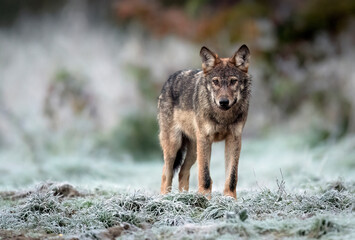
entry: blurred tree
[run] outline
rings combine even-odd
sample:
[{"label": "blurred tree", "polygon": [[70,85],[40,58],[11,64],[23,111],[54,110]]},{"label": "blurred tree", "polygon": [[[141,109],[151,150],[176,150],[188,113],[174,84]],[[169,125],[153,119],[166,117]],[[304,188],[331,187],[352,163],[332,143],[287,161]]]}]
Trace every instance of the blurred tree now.
[{"label": "blurred tree", "polygon": [[128,153],[138,160],[146,160],[153,159],[160,152],[160,148],[158,138],[158,125],[156,117],[156,100],[160,90],[161,85],[152,81],[152,74],[148,68],[137,65],[129,64],[127,66],[127,70],[133,77],[136,81],[137,87],[140,93],[139,95],[141,99],[139,102],[139,108],[134,112],[130,113],[122,118],[110,134],[100,139],[98,144],[99,148],[107,149],[112,156],[118,157],[124,153]]},{"label": "blurred tree", "polygon": [[69,116],[63,116],[63,114],[67,114],[69,110],[73,118],[83,117],[88,119],[86,120],[96,122],[98,117],[94,97],[89,88],[87,82],[83,79],[78,77],[64,69],[60,70],[49,84],[46,95],[43,110],[45,115],[50,120],[52,129],[57,129],[61,127],[67,127],[64,118]]},{"label": "blurred tree", "polygon": [[0,0],[0,25],[9,25],[13,23],[20,15],[25,13],[28,14],[54,13],[62,8],[69,1],[65,0],[48,1],[44,0],[29,0],[31,1],[23,0]]}]

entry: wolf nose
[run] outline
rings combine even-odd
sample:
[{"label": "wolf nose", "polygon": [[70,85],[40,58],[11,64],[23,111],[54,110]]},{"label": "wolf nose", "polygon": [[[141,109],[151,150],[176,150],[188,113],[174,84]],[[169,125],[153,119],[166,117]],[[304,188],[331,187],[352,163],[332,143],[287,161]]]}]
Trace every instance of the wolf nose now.
[{"label": "wolf nose", "polygon": [[220,106],[223,107],[227,107],[229,104],[229,100],[228,99],[224,99],[222,98],[219,102]]}]

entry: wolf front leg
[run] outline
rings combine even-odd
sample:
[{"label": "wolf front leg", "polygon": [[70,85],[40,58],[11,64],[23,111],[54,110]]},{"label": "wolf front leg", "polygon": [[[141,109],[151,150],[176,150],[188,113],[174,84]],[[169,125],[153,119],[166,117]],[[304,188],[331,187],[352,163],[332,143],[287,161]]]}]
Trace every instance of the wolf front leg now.
[{"label": "wolf front leg", "polygon": [[229,135],[228,135],[225,141],[225,166],[226,180],[224,190],[224,195],[229,196],[230,196],[236,199],[237,197],[236,192],[236,188],[238,180],[238,169],[239,159],[241,148],[241,133],[236,136],[232,134],[231,134]]},{"label": "wolf front leg", "polygon": [[201,135],[197,137],[197,152],[198,174],[198,192],[205,195],[210,199],[211,197],[212,184],[212,180],[210,176],[210,167],[211,149],[212,141],[210,141],[208,137],[205,137]]}]

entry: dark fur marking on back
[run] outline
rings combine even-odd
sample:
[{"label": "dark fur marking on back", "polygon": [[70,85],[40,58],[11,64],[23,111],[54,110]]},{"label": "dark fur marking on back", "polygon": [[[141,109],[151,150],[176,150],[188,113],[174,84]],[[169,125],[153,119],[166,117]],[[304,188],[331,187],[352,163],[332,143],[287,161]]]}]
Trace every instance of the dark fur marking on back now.
[{"label": "dark fur marking on back", "polygon": [[211,185],[211,180],[208,166],[205,166],[204,171],[203,180],[204,178],[204,185],[203,185],[205,189],[209,189]]},{"label": "dark fur marking on back", "polygon": [[233,192],[236,188],[236,170],[235,166],[233,166],[231,171],[230,180],[229,186],[230,190],[231,191]]},{"label": "dark fur marking on back", "polygon": [[170,98],[172,102],[174,107],[178,108],[187,109],[191,110],[193,108],[191,99],[194,93],[195,84],[193,82],[197,80],[196,75],[202,71],[197,69],[195,70],[182,70],[175,73],[170,76],[167,82],[164,86],[162,92],[166,97]]}]

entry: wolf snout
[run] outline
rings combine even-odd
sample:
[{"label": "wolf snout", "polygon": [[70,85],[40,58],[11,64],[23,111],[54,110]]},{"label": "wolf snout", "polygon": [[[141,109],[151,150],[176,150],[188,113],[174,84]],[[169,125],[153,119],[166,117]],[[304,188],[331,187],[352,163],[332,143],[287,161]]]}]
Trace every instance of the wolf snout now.
[{"label": "wolf snout", "polygon": [[219,101],[219,105],[224,108],[228,107],[229,105],[229,100],[226,98],[221,98]]}]

